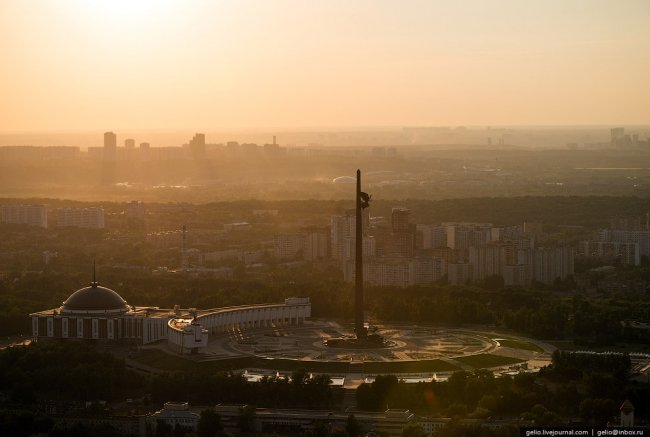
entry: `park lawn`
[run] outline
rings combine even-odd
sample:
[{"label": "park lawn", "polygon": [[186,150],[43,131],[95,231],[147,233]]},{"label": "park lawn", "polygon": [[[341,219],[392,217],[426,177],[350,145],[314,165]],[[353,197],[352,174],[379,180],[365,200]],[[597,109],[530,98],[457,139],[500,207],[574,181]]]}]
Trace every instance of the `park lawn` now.
[{"label": "park lawn", "polygon": [[548,341],[546,342],[554,346],[559,350],[572,351],[578,350],[579,348],[570,340],[559,340],[555,341]]},{"label": "park lawn", "polygon": [[650,353],[650,345],[646,344],[624,343],[618,343],[614,345],[602,346],[595,346],[576,344],[572,341],[569,340],[565,341],[547,341],[551,344],[561,350],[571,351],[586,350],[598,352],[613,352],[630,353],[635,352]]},{"label": "park lawn", "polygon": [[497,340],[500,344],[502,346],[517,349],[527,350],[540,353],[543,352],[543,349],[535,344],[530,342],[518,340],[510,339],[501,339]]},{"label": "park lawn", "polygon": [[434,372],[444,372],[460,370],[458,367],[452,364],[438,359],[432,360],[410,361],[380,362],[365,362],[363,368],[365,373],[411,373]]},{"label": "park lawn", "polygon": [[478,354],[474,355],[455,358],[455,360],[475,368],[486,368],[502,366],[520,363],[526,360],[490,354]]},{"label": "park lawn", "polygon": [[[148,349],[140,352],[133,360],[148,366],[165,371],[186,371],[197,368],[214,372],[229,371],[247,368],[255,368],[282,371],[292,371],[298,369],[303,369],[314,372],[333,374],[341,374],[350,372],[350,363],[346,361],[336,362],[306,361],[283,359],[266,359],[259,357],[237,357],[199,362],[186,358],[173,355],[157,349]],[[390,362],[365,362],[363,368],[365,373],[413,373],[457,371],[458,367],[441,360],[435,359],[433,360]]]}]

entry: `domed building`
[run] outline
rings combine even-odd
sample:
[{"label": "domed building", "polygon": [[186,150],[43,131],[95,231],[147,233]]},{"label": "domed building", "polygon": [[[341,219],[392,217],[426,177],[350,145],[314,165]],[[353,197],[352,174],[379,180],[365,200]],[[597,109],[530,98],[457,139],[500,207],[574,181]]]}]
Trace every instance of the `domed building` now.
[{"label": "domed building", "polygon": [[288,298],[284,303],[241,306],[203,310],[191,309],[181,309],[178,304],[172,309],[162,309],[158,307],[139,307],[130,305],[116,292],[93,281],[89,285],[74,292],[64,301],[60,307],[30,314],[32,321],[32,340],[47,339],[103,341],[116,341],[143,344],[166,341],[171,350],[181,353],[198,353],[207,345],[208,335],[234,330],[289,325],[301,325],[311,314],[311,306],[309,298]]},{"label": "domed building", "polygon": [[61,312],[65,314],[91,313],[98,310],[102,313],[123,313],[129,310],[127,303],[118,293],[110,289],[100,286],[95,281],[88,286],[74,292],[63,304]]}]

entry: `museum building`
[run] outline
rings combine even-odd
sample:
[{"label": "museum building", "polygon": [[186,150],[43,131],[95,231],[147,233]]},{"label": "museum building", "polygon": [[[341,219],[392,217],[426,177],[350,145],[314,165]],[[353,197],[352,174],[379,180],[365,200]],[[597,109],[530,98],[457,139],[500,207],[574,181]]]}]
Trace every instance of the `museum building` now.
[{"label": "museum building", "polygon": [[34,342],[43,339],[114,341],[127,342],[145,345],[166,339],[170,349],[179,353],[197,353],[207,346],[208,335],[235,330],[302,325],[305,319],[311,316],[311,306],[309,298],[288,298],[282,303],[238,306],[201,310],[193,308],[183,310],[177,305],[172,309],[162,309],[158,307],[138,307],[130,305],[116,292],[95,282],[72,293],[61,307],[29,314],[32,320],[32,335]]}]

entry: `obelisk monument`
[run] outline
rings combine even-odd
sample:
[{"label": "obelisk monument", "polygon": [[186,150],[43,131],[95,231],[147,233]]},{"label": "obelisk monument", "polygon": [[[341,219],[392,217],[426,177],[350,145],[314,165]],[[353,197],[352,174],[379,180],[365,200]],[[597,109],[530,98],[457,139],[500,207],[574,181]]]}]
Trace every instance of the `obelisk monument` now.
[{"label": "obelisk monument", "polygon": [[[361,184],[361,173],[358,168],[356,183],[356,205],[355,248],[355,332],[357,339],[361,340],[365,339],[367,333],[364,324],[364,307],[363,284],[363,228],[362,211],[363,207],[368,205],[367,200],[362,199]],[[365,195],[366,199],[369,196]]]}]

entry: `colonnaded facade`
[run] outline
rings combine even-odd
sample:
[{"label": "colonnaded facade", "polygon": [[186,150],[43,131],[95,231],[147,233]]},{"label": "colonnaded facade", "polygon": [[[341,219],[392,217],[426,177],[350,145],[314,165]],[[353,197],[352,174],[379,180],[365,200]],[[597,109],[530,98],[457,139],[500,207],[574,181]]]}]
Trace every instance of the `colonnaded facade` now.
[{"label": "colonnaded facade", "polygon": [[179,353],[197,353],[207,346],[208,335],[233,330],[294,325],[301,325],[305,319],[311,316],[311,304],[309,298],[288,298],[282,303],[239,306],[201,310],[193,308],[183,310],[177,305],[172,309],[162,309],[158,307],[138,307],[130,305],[115,291],[93,282],[88,286],[80,289],[71,294],[61,307],[29,314],[32,320],[33,341],[37,341],[42,338],[68,340],[118,341],[145,344],[166,340],[170,349]]}]

